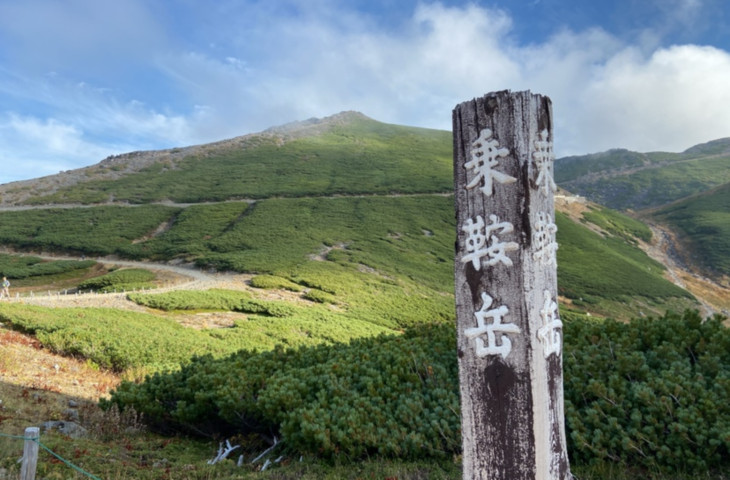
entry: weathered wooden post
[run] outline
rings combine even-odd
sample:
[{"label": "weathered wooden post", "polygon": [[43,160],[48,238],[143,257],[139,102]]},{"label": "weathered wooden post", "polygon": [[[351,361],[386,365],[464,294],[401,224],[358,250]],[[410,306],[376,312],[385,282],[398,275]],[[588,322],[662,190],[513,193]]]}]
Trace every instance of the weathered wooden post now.
[{"label": "weathered wooden post", "polygon": [[25,439],[24,446],[24,450],[21,467],[20,480],[35,480],[39,447],[38,441],[39,435],[39,427],[27,427],[24,435]]},{"label": "weathered wooden post", "polygon": [[553,139],[552,110],[550,98],[526,92],[500,91],[457,105],[453,114],[455,192],[458,240],[456,246],[455,278],[463,444],[463,479],[470,480],[571,479],[565,439],[562,370],[562,327],[557,306],[556,227],[554,222]]}]

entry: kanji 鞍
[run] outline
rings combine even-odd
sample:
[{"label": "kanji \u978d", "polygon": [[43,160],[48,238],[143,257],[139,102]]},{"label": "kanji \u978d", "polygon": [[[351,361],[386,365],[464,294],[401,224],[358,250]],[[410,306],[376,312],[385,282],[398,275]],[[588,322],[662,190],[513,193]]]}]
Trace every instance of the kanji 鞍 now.
[{"label": "kanji \u978d", "polygon": [[539,212],[537,220],[533,226],[533,230],[532,237],[534,250],[532,259],[541,261],[545,265],[557,265],[556,254],[558,247],[556,240],[557,227],[547,212]]},{"label": "kanji \u978d", "polygon": [[487,257],[486,265],[492,266],[501,263],[507,266],[512,266],[514,262],[505,254],[508,252],[518,250],[519,246],[516,242],[500,242],[497,234],[511,233],[514,228],[512,224],[508,222],[499,222],[498,217],[492,213],[489,217],[491,223],[485,226],[483,218],[478,214],[475,222],[470,218],[461,229],[467,234],[466,245],[467,254],[460,259],[464,263],[471,261],[476,270],[480,270],[481,266],[481,258]]}]

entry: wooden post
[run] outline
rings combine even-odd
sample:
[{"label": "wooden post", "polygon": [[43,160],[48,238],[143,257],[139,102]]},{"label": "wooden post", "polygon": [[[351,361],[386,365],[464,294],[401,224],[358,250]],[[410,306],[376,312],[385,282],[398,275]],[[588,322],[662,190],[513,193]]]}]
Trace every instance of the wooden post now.
[{"label": "wooden post", "polygon": [[24,435],[26,439],[24,443],[24,450],[21,467],[20,480],[35,480],[39,446],[37,442],[39,438],[39,427],[27,427]]},{"label": "wooden post", "polygon": [[549,98],[527,92],[499,91],[456,106],[453,114],[455,192],[458,240],[456,245],[455,284],[463,446],[463,479],[470,480],[571,479],[565,438],[562,373],[562,328],[557,305],[557,279],[554,207],[552,106]]}]

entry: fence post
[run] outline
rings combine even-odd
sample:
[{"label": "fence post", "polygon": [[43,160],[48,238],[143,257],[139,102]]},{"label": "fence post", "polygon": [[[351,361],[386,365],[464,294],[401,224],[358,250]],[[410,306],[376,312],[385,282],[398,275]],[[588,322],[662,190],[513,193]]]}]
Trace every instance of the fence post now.
[{"label": "fence post", "polygon": [[549,98],[527,92],[500,91],[457,105],[453,112],[455,195],[457,226],[455,285],[463,447],[463,479],[468,480],[566,480],[571,478],[565,438],[562,371],[562,328],[557,305],[556,228],[554,220],[553,141],[552,106]]},{"label": "fence post", "polygon": [[24,443],[24,450],[21,467],[20,480],[35,480],[39,446],[37,441],[39,438],[39,427],[27,427],[24,435],[26,439]]}]

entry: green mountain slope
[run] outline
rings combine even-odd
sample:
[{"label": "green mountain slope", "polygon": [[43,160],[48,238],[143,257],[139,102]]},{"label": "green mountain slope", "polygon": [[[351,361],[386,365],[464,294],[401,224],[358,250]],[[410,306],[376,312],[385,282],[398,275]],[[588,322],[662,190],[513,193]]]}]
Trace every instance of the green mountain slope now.
[{"label": "green mountain slope", "polygon": [[[453,197],[440,195],[296,198],[292,199],[275,198],[249,202],[233,202],[194,205],[183,208],[152,205],[133,207],[109,206],[69,209],[38,209],[19,212],[0,212],[0,244],[22,249],[71,252],[88,256],[113,255],[125,258],[164,261],[182,259],[222,270],[277,275],[299,284],[316,287],[367,313],[378,324],[377,316],[391,316],[394,305],[403,318],[389,325],[410,324],[419,314],[444,319],[453,314],[453,244],[455,232]],[[651,301],[658,312],[681,300],[685,306],[693,305],[690,295],[662,278],[663,266],[653,261],[635,244],[648,234],[629,219],[607,209],[595,209],[585,213],[578,223],[565,216],[557,216],[560,291],[582,309],[600,313],[632,317],[631,304]],[[585,223],[603,231],[602,235],[590,230]],[[160,225],[168,229],[154,236]],[[409,314],[414,308],[421,313]]]},{"label": "green mountain slope", "polygon": [[555,176],[557,184],[567,190],[601,204],[619,210],[632,209],[636,210],[664,205],[682,198],[708,190],[730,181],[730,139],[722,139],[693,147],[682,153],[655,152],[649,153],[639,153],[620,149],[594,154],[561,158],[555,162]]},{"label": "green mountain slope", "polygon": [[158,152],[138,152],[108,159],[96,166],[84,170],[75,183],[57,189],[52,193],[40,192],[23,202],[28,204],[129,202],[134,204],[164,201],[191,203],[277,196],[291,197],[354,194],[447,192],[452,187],[451,172],[451,136],[449,132],[384,124],[353,112],[348,112],[300,127],[274,129],[258,134],[209,145]]},{"label": "green mountain slope", "polygon": [[[50,178],[66,185],[47,195],[32,195],[23,201],[28,204],[107,202],[112,199],[121,204],[72,208],[39,208],[0,212],[0,244],[21,249],[67,252],[91,256],[106,255],[161,261],[182,260],[222,270],[276,275],[303,285],[311,285],[336,296],[345,295],[352,308],[363,306],[363,315],[390,315],[391,307],[439,318],[450,315],[453,290],[453,240],[455,235],[450,132],[386,125],[351,111],[321,120],[314,120],[209,145],[115,157],[75,175],[75,181]],[[559,249],[561,290],[580,307],[598,313],[631,316],[632,297],[644,306],[649,298],[658,313],[679,301],[684,306],[695,304],[689,295],[662,277],[663,266],[651,261],[637,246],[640,238],[645,241],[651,236],[646,227],[610,211],[596,208],[583,214],[576,224],[567,217],[560,219],[559,241],[565,246]],[[380,309],[367,306],[380,289],[393,295]],[[416,307],[413,294],[419,287],[427,298],[425,308]],[[409,319],[384,322],[393,326],[411,323],[416,315],[407,314]],[[411,292],[406,296],[393,290],[394,283]],[[583,223],[592,224],[602,235],[590,232]],[[163,201],[186,202],[175,204],[151,203]]]},{"label": "green mountain slope", "polygon": [[[354,113],[207,146],[117,157],[87,170],[3,189],[5,203],[37,204],[30,208],[0,210],[0,246],[14,249],[166,262],[196,262],[198,266],[254,274],[244,289],[154,291],[126,295],[145,312],[118,309],[31,305],[22,301],[0,303],[0,321],[37,338],[47,349],[89,360],[89,364],[137,375],[155,373],[137,386],[128,381],[111,400],[134,408],[160,429],[176,426],[247,442],[246,459],[256,458],[263,449],[257,435],[282,437],[286,455],[347,456],[348,462],[379,455],[401,458],[446,458],[450,465],[458,451],[458,393],[455,388],[453,267],[456,226],[453,206],[450,133],[381,124]],[[573,398],[566,411],[581,449],[585,438],[600,439],[606,424],[617,431],[628,407],[655,424],[653,413],[672,422],[653,400],[642,410],[603,394],[594,378],[602,367],[617,375],[606,381],[614,391],[623,392],[642,361],[634,340],[647,338],[644,319],[633,323],[608,322],[607,341],[601,336],[602,320],[582,318],[576,311],[625,318],[697,306],[690,294],[663,278],[664,267],[651,259],[637,246],[652,235],[645,225],[611,209],[589,205],[558,214],[558,279],[566,337],[566,366],[581,366],[572,374]],[[655,322],[652,335],[671,334],[668,343],[694,363],[709,364],[696,390],[703,410],[700,420],[681,423],[688,432],[706,432],[705,416],[718,425],[724,374],[714,357],[693,346],[727,352],[713,322],[679,325],[669,315]],[[677,360],[659,339],[660,354],[646,353],[656,367],[666,367],[667,389],[678,385]],[[188,328],[179,318],[212,313],[233,318],[226,328]],[[0,268],[15,268],[32,274],[46,271],[37,259],[26,262],[0,254]],[[107,445],[92,448],[86,459],[100,458],[96,472],[113,462]],[[595,417],[594,397],[612,404],[610,421]],[[63,208],[52,203],[111,201],[123,203]],[[89,270],[83,263],[54,265],[52,271]],[[605,444],[600,452],[575,450],[588,462],[613,447]],[[716,437],[704,434],[704,440],[689,438],[699,453]],[[705,337],[684,333],[704,324]],[[167,466],[181,454],[164,452]],[[609,457],[644,464],[627,454]],[[641,368],[649,380],[663,377]],[[665,458],[688,458],[689,450]],[[615,342],[625,332],[626,346]],[[665,438],[664,423],[655,437]],[[651,437],[643,448],[659,441]],[[582,407],[589,413],[571,414]]]},{"label": "green mountain slope", "polygon": [[708,192],[694,196],[659,209],[652,214],[654,218],[671,226],[676,231],[692,253],[691,261],[700,265],[704,268],[721,275],[730,275],[730,182]]},{"label": "green mountain slope", "polygon": [[664,267],[651,259],[642,251],[626,242],[622,237],[610,235],[602,236],[572,221],[565,216],[558,214],[556,219],[559,235],[558,275],[560,293],[573,300],[573,305],[583,306],[587,304],[602,305],[607,309],[616,308],[604,306],[611,303],[619,304],[626,303],[632,306],[623,314],[636,315],[645,307],[640,305],[642,300],[649,305],[653,303],[661,304],[673,298],[692,298],[685,290],[669,282],[662,277]]}]

